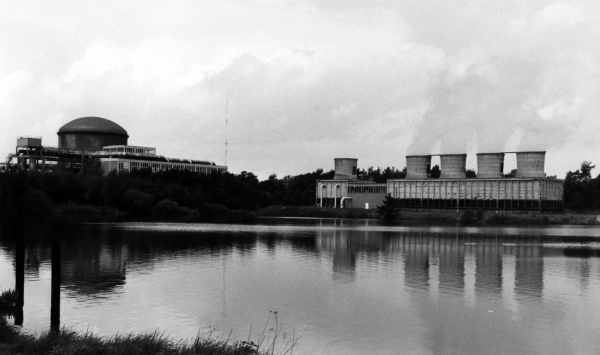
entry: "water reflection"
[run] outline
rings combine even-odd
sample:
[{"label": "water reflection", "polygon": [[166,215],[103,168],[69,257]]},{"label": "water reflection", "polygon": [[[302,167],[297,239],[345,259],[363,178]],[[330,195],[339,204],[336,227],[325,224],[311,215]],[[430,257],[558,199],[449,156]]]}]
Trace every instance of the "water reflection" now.
[{"label": "water reflection", "polygon": [[[105,333],[145,330],[154,323],[173,336],[195,335],[199,328],[215,324],[225,332],[231,329],[244,333],[250,324],[257,326],[269,309],[280,309],[288,328],[305,332],[302,336],[306,347],[312,350],[337,353],[382,351],[482,353],[492,348],[502,352],[554,353],[556,349],[572,353],[582,341],[595,350],[600,344],[597,340],[581,340],[586,331],[599,330],[600,324],[591,321],[587,330],[570,320],[568,312],[575,312],[578,317],[589,317],[590,311],[580,308],[583,303],[599,313],[600,308],[587,302],[600,294],[598,245],[586,238],[541,237],[536,235],[497,232],[481,234],[453,229],[448,232],[421,230],[389,231],[346,228],[321,228],[321,223],[314,228],[288,232],[257,227],[240,227],[234,232],[208,226],[202,231],[125,230],[108,226],[90,226],[65,234],[51,232],[27,235],[25,239],[0,239],[0,247],[13,255],[15,288],[23,295],[28,284],[43,283],[49,277],[50,287],[35,289],[49,300],[50,329],[59,329],[62,320],[65,326],[92,326]],[[42,331],[44,318],[32,311],[26,313],[25,326]],[[556,344],[552,333],[563,330],[569,335],[564,343]],[[14,323],[23,323],[23,313]],[[27,300],[40,296],[29,293]]]},{"label": "water reflection", "polygon": [[543,273],[544,269],[543,248],[541,245],[537,245],[521,246],[519,245],[515,247],[516,251],[515,264],[515,277],[514,288],[516,295],[524,297],[541,297],[543,289]]},{"label": "water reflection", "polygon": [[475,256],[476,263],[475,276],[475,286],[476,292],[484,295],[487,294],[491,294],[495,295],[499,293],[502,287],[502,246],[497,239],[486,240],[477,241],[474,245],[470,245],[469,248]]}]

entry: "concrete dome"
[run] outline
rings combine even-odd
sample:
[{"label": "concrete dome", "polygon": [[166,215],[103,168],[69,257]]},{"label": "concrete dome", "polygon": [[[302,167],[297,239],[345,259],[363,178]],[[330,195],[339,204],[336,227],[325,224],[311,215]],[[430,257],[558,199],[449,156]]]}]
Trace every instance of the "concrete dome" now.
[{"label": "concrete dome", "polygon": [[128,137],[128,132],[122,127],[113,121],[100,117],[90,116],[88,117],[83,117],[75,119],[62,126],[58,132],[59,135],[65,133],[90,133],[105,134],[120,135]]},{"label": "concrete dome", "polygon": [[100,151],[104,146],[117,145],[127,145],[128,135],[127,131],[122,127],[114,122],[104,118],[91,116],[89,117],[81,117],[69,122],[61,127],[58,132],[59,142],[59,148],[63,149],[81,151]]}]

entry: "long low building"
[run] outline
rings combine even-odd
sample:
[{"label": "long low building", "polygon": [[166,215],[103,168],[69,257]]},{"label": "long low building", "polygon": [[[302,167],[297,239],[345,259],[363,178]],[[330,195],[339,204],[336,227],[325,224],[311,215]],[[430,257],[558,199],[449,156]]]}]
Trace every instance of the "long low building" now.
[{"label": "long low building", "polygon": [[562,209],[563,181],[555,179],[531,178],[474,179],[434,179],[424,180],[396,179],[387,181],[387,193],[393,198],[398,200],[401,207],[425,208],[476,208],[510,210],[546,209]]},{"label": "long low building", "polygon": [[371,208],[380,205],[387,194],[397,201],[398,206],[409,208],[443,208],[462,209],[475,208],[501,210],[557,210],[563,208],[563,180],[546,177],[544,170],[545,152],[541,151],[510,152],[516,154],[517,168],[515,176],[505,177],[503,172],[505,152],[483,153],[477,154],[478,169],[476,178],[466,178],[466,154],[440,154],[441,174],[440,178],[430,178],[431,155],[411,155],[406,157],[407,167],[405,179],[390,179],[384,184],[377,184],[372,182],[359,180],[356,174],[357,159],[335,158],[335,177],[331,180],[318,180],[316,188],[316,200],[318,206],[337,208]]},{"label": "long low building", "polygon": [[221,173],[227,171],[226,166],[221,166],[211,162],[205,161],[167,158],[156,154],[156,149],[152,147],[126,146],[108,146],[93,155],[99,159],[103,173],[107,174],[113,171],[119,173],[145,169],[155,172],[170,170],[184,170],[200,174]]},{"label": "long low building", "polygon": [[105,118],[89,116],[79,118],[69,122],[61,127],[58,132],[59,144],[58,148],[43,146],[41,137],[18,137],[15,153],[10,155],[6,164],[7,168],[15,167],[20,169],[47,170],[65,169],[78,171],[84,169],[93,169],[95,165],[99,165],[104,175],[113,172],[122,173],[137,170],[150,170],[154,172],[170,170],[183,170],[201,174],[223,173],[227,171],[227,167],[206,161],[172,158],[165,157],[157,154],[155,147],[132,146],[128,144],[129,135],[125,129],[116,123]]}]

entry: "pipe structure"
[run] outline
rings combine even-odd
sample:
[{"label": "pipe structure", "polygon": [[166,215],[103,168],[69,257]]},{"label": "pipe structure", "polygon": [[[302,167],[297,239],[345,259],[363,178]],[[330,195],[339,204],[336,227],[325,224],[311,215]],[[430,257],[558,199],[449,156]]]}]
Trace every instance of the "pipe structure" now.
[{"label": "pipe structure", "polygon": [[428,172],[430,168],[431,162],[431,155],[407,155],[406,158],[407,173],[406,178],[409,179],[426,179],[428,176]]},{"label": "pipe structure", "polygon": [[466,178],[466,154],[440,154],[441,178]]},{"label": "pipe structure", "polygon": [[341,198],[340,203],[340,208],[344,208],[344,202],[347,200],[352,198],[350,197],[345,196]]},{"label": "pipe structure", "polygon": [[516,176],[522,178],[536,178],[545,177],[544,167],[545,163],[545,151],[524,151],[520,152],[516,152],[517,172]]},{"label": "pipe structure", "polygon": [[495,153],[477,153],[477,178],[499,178],[503,177],[504,163],[504,153],[500,152]]},{"label": "pipe structure", "polygon": [[357,163],[358,159],[354,158],[334,158],[335,174],[333,179],[348,180],[357,180]]}]

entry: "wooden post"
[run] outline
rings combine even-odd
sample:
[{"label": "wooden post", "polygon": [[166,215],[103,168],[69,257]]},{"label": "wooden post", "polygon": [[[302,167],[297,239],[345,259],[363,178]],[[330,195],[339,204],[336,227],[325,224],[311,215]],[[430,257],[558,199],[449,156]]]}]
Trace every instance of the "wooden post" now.
[{"label": "wooden post", "polygon": [[15,311],[15,325],[23,326],[24,289],[25,253],[24,227],[21,223],[17,222],[16,231],[16,243],[15,266],[15,289],[17,296],[17,308]]},{"label": "wooden post", "polygon": [[56,333],[60,330],[60,294],[61,272],[61,258],[60,245],[59,241],[55,240],[52,242],[51,253],[51,291],[50,324],[50,331]]}]

